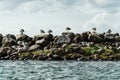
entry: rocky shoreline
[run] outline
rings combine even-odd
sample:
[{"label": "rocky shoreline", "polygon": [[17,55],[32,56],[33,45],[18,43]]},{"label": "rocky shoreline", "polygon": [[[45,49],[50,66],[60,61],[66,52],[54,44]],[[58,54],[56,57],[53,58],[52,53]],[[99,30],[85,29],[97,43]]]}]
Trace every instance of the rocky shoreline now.
[{"label": "rocky shoreline", "polygon": [[24,34],[24,30],[22,29],[20,30],[20,34],[18,35],[8,34],[4,36],[1,33],[0,36],[0,60],[51,60],[73,60],[84,61],[88,61],[92,60],[96,61],[100,60],[104,61],[115,61],[120,60],[120,37],[118,33],[112,33],[110,29],[106,32],[100,33],[99,35],[96,31],[96,28],[91,29],[93,30],[92,32],[88,31],[81,33],[74,33],[69,31],[71,30],[68,26],[66,29],[67,31],[62,33],[61,35],[57,36],[52,35],[52,30],[49,30],[48,33],[45,33],[44,30],[40,30],[41,33],[32,37],[27,36],[29,35]]}]

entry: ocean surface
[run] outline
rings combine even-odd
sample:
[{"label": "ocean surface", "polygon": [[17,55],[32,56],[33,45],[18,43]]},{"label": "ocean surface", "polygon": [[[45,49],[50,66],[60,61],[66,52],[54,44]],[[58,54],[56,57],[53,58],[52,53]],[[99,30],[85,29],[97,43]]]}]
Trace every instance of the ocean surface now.
[{"label": "ocean surface", "polygon": [[120,62],[104,61],[86,61],[85,62],[79,61],[12,61],[2,60],[4,61],[0,61],[0,80],[120,80]]}]

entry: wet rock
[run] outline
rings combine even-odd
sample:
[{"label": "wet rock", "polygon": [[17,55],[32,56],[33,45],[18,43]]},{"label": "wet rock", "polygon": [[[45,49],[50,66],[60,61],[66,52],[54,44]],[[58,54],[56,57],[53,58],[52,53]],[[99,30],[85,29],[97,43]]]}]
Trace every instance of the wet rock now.
[{"label": "wet rock", "polygon": [[75,53],[71,53],[66,55],[63,57],[67,60],[83,60],[83,55]]},{"label": "wet rock", "polygon": [[80,53],[81,47],[74,47],[73,50],[74,52],[79,53]]},{"label": "wet rock", "polygon": [[96,53],[101,54],[105,52],[105,50],[101,48],[96,51],[98,52]]},{"label": "wet rock", "polygon": [[52,57],[53,60],[64,60],[58,55],[54,54]]},{"label": "wet rock", "polygon": [[93,60],[99,60],[100,59],[100,55],[98,54],[94,54],[93,56]]},{"label": "wet rock", "polygon": [[4,47],[0,48],[0,56],[3,56],[1,57],[6,56],[7,56],[8,47],[7,49],[7,47]]},{"label": "wet rock", "polygon": [[5,60],[9,60],[9,57],[11,56],[8,55],[4,57]]},{"label": "wet rock", "polygon": [[47,57],[52,58],[53,57],[53,53],[49,53],[48,52]]},{"label": "wet rock", "polygon": [[61,56],[63,56],[65,54],[63,49],[61,48],[57,48],[59,49],[54,49],[54,54]]},{"label": "wet rock", "polygon": [[34,59],[37,60],[35,59],[40,60],[47,60],[48,57],[45,55],[39,55],[35,58],[34,56],[33,59]]},{"label": "wet rock", "polygon": [[114,55],[114,57],[116,60],[120,60],[120,53],[118,53]]}]

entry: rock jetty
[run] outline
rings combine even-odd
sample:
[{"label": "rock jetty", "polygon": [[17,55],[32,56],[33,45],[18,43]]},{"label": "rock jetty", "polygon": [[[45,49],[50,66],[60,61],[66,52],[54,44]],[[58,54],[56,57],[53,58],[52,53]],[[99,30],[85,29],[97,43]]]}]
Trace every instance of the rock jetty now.
[{"label": "rock jetty", "polygon": [[18,35],[10,34],[4,35],[0,34],[0,60],[80,60],[84,61],[89,60],[111,60],[113,61],[120,60],[120,37],[119,33],[111,33],[113,32],[109,29],[107,32],[99,33],[96,32],[97,29],[96,28],[92,28],[93,31],[88,31],[80,33],[75,33],[71,32],[71,28],[67,27],[66,28],[66,32],[62,32],[61,35],[56,36],[52,35],[53,30],[48,30],[47,32],[49,33],[45,33],[45,31],[41,29],[39,34],[32,37],[31,37],[26,34],[24,29],[20,29],[20,33]]}]

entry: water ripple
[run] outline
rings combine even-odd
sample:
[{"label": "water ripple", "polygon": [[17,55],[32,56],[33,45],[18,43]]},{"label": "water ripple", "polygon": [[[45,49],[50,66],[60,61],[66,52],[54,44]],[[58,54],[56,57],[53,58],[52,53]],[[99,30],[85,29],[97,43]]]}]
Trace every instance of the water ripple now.
[{"label": "water ripple", "polygon": [[45,61],[9,61],[5,60],[7,61],[0,61],[0,80],[119,80],[120,78],[120,62],[104,61],[99,62],[91,61],[92,62],[87,61],[83,62],[77,61]]}]

